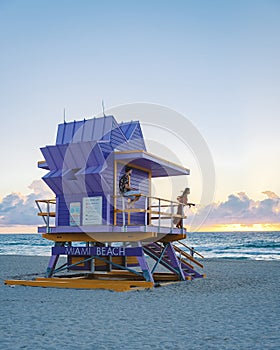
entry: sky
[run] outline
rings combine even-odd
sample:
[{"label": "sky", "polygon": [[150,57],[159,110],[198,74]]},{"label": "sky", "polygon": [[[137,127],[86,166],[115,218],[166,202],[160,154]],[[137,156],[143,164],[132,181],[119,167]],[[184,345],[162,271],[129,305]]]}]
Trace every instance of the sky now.
[{"label": "sky", "polygon": [[[213,210],[205,223],[205,229],[279,229],[280,161],[280,114],[280,21],[280,2],[276,0],[228,0],[144,1],[30,0],[0,0],[0,110],[1,126],[0,130],[1,150],[0,215],[0,232],[31,231],[38,224],[37,218],[33,219],[33,201],[38,196],[48,194],[40,179],[44,174],[37,166],[37,161],[42,159],[39,147],[55,143],[57,124],[63,122],[63,109],[66,108],[67,120],[89,118],[101,112],[101,101],[104,100],[106,109],[128,104],[142,102],[165,106],[185,116],[200,133],[207,144],[214,162],[216,178],[215,194],[212,203],[199,203],[200,198],[196,191],[191,193],[192,200],[200,204],[192,215],[202,215],[209,204]],[[199,178],[194,170],[189,180],[195,190]]]}]

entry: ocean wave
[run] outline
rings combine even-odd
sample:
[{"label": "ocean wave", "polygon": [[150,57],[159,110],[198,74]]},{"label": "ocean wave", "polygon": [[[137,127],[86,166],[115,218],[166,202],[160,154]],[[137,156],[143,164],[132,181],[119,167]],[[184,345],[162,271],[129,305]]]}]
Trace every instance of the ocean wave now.
[{"label": "ocean wave", "polygon": [[[206,258],[230,259],[247,260],[245,259],[262,260],[280,260],[280,232],[253,232],[249,233],[233,232],[229,233],[219,232],[212,232],[210,233],[189,233],[187,239],[183,242],[193,248]],[[49,256],[51,253],[52,242],[42,238],[40,234],[0,234],[0,255],[34,255]],[[188,254],[188,249],[184,248]]]}]

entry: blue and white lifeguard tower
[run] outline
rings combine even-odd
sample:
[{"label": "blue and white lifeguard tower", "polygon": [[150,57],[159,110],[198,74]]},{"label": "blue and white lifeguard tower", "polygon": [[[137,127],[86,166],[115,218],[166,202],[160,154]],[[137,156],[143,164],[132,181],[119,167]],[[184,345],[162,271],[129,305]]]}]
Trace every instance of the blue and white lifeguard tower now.
[{"label": "blue and white lifeguard tower", "polygon": [[[205,277],[201,272],[203,265],[194,256],[195,252],[181,241],[186,238],[186,228],[175,228],[174,219],[184,220],[184,214],[177,214],[178,202],[151,196],[151,184],[154,178],[189,175],[189,170],[147,152],[140,123],[136,121],[118,123],[112,115],[98,118],[63,123],[58,126],[57,136],[55,145],[49,145],[41,148],[44,159],[38,163],[39,168],[48,170],[43,180],[55,194],[55,198],[36,201],[45,225],[37,229],[45,238],[54,242],[46,276],[32,281],[18,281],[18,284],[52,287],[75,288],[102,288],[120,291],[136,288],[149,288],[164,282],[189,280]],[[120,194],[118,184],[127,164],[133,169],[132,186],[140,190],[141,196],[133,208],[127,208],[127,199]],[[66,256],[61,266],[57,265],[61,256]]]}]

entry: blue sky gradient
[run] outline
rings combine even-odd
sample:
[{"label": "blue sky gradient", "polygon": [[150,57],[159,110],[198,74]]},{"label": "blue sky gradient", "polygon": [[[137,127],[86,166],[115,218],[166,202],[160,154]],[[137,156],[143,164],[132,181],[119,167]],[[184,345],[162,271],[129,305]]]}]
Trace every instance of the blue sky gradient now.
[{"label": "blue sky gradient", "polygon": [[223,201],[232,193],[244,191],[251,197],[258,199],[264,198],[262,192],[267,190],[280,194],[280,140],[279,136],[280,124],[280,67],[280,2],[276,0],[210,1],[206,0],[188,1],[90,1],[58,0],[40,1],[0,0],[0,75],[1,157],[2,167],[0,199],[13,192],[30,193],[29,185],[44,174],[36,168],[36,162],[42,158],[38,147],[54,143],[57,124],[63,120],[63,108],[66,107],[68,120],[88,118],[100,112],[103,98],[107,108],[126,103],[145,102],[160,104],[176,110],[187,117],[198,129],[206,140],[213,155],[217,176],[216,201]]}]

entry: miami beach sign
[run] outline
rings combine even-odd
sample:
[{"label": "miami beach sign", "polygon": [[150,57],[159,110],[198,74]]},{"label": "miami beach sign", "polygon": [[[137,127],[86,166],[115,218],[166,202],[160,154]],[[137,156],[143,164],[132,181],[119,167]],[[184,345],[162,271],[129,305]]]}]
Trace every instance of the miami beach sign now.
[{"label": "miami beach sign", "polygon": [[142,251],[140,247],[78,247],[70,246],[68,247],[53,247],[52,250],[52,254],[55,255],[65,255],[86,256],[142,256]]}]

